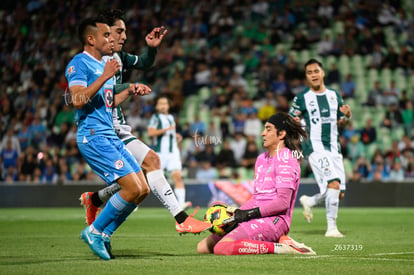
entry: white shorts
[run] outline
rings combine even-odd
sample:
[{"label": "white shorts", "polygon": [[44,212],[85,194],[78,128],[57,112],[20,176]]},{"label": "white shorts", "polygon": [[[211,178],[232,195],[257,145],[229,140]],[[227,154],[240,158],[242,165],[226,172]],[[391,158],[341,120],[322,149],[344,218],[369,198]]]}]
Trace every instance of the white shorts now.
[{"label": "white shorts", "polygon": [[141,167],[146,156],[151,149],[144,143],[140,140],[135,137],[131,132],[131,127],[127,125],[120,125],[115,127],[115,131],[127,148],[137,161]]},{"label": "white shorts", "polygon": [[125,143],[127,148],[135,158],[140,165],[141,167],[144,160],[148,153],[151,149],[144,143],[140,140],[135,137],[133,137],[135,138],[124,142]]},{"label": "white shorts", "polygon": [[324,194],[326,191],[328,183],[329,183],[337,179],[340,183],[340,190],[343,191],[346,189],[345,180],[345,173],[342,154],[337,153],[333,153],[329,151],[323,151],[321,152],[314,152],[309,155],[309,163],[311,167],[320,190],[320,194]]},{"label": "white shorts", "polygon": [[178,170],[182,170],[182,165],[181,161],[180,154],[179,152],[173,153],[163,153],[161,152],[157,154],[160,156],[161,164],[161,168],[166,171],[171,172]]}]

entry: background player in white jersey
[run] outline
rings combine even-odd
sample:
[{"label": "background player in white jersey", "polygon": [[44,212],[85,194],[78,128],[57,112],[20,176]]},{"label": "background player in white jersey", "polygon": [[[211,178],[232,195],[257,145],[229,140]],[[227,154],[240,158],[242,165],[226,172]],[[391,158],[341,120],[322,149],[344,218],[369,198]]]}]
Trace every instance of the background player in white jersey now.
[{"label": "background player in white jersey", "polygon": [[170,100],[168,96],[164,95],[161,95],[156,98],[155,105],[156,113],[151,116],[148,128],[148,136],[153,138],[153,142],[152,146],[155,152],[160,156],[162,169],[171,173],[172,178],[174,182],[174,191],[180,205],[184,207],[192,204],[184,199],[186,194],[185,187],[181,175],[182,165],[180,153],[177,141],[179,142],[183,139],[180,134],[176,133],[176,126],[174,118],[169,112],[170,105]]},{"label": "background player in white jersey", "polygon": [[[188,215],[184,211],[182,207],[177,201],[161,169],[160,159],[158,155],[145,144],[131,133],[131,128],[126,122],[121,106],[120,105],[113,109],[113,119],[115,132],[145,171],[148,183],[153,193],[170,212],[172,216],[176,219],[176,230],[181,233],[198,233],[209,228],[210,224],[199,221]],[[111,35],[114,39],[114,55],[108,58],[117,60],[120,65],[120,69],[115,76],[116,86],[116,90],[122,90],[130,85],[128,83],[122,84],[122,70],[131,68],[136,69],[147,70],[153,65],[157,52],[157,48],[161,43],[166,32],[162,27],[153,29],[145,38],[148,48],[145,54],[138,56],[127,53],[122,50],[124,44],[127,38],[125,20],[123,16],[123,12],[119,10],[110,10],[102,13],[101,16],[105,18],[111,30]],[[119,185],[115,184],[96,192],[86,192],[82,194],[80,198],[82,204],[86,210],[87,219],[87,223],[90,224],[95,220],[99,206],[103,205],[111,196],[119,190]]]},{"label": "background player in white jersey", "polygon": [[327,223],[326,237],[342,237],[344,236],[337,228],[336,220],[338,215],[339,199],[344,196],[345,186],[345,176],[342,153],[339,143],[339,136],[338,125],[345,126],[351,118],[351,110],[349,106],[344,104],[341,95],[336,91],[325,86],[324,81],[325,73],[321,63],[315,59],[310,59],[305,65],[305,72],[309,87],[295,97],[291,106],[290,113],[299,123],[302,117],[307,128],[309,138],[303,145],[305,156],[308,156],[308,160],[314,174],[320,190],[320,193],[310,197],[305,195],[300,197],[300,201],[304,209],[304,215],[306,220],[310,223],[313,217],[312,207],[325,200]]},{"label": "background player in white jersey", "polygon": [[[239,208],[234,211],[234,215],[222,223],[229,225],[231,231],[222,237],[213,234],[200,241],[197,247],[197,253],[213,253],[217,255],[271,254],[300,254],[315,255],[314,251],[310,248],[294,241],[286,235],[289,231],[301,174],[299,161],[297,157],[301,151],[300,140],[306,138],[306,132],[295,120],[286,113],[279,113],[270,117],[262,131],[263,145],[267,150],[258,156],[255,165],[254,191],[252,197]],[[231,225],[236,226],[231,229]]]}]

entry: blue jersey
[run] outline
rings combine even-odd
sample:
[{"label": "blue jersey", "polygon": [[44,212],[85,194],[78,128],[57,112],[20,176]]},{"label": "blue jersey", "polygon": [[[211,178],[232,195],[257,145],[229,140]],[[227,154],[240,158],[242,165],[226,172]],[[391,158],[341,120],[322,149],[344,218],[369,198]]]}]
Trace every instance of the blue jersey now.
[{"label": "blue jersey", "polygon": [[[88,103],[80,109],[76,109],[75,114],[75,119],[78,127],[77,134],[77,143],[85,143],[95,135],[102,135],[111,138],[117,138],[114,129],[112,115],[114,100],[113,101],[114,95],[113,90],[114,82],[113,77],[106,82],[92,98],[79,98],[76,100],[83,100]],[[67,66],[65,75],[68,81],[69,88],[78,85],[86,87],[90,86],[104,71],[105,64],[104,60],[99,61],[86,52],[83,52],[78,54],[71,60]]]}]

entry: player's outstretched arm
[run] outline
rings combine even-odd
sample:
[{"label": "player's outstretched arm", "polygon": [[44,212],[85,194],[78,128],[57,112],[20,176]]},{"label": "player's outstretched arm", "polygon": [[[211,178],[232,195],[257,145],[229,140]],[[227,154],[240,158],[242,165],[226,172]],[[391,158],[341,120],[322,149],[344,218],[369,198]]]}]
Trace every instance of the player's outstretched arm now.
[{"label": "player's outstretched arm", "polygon": [[162,26],[158,28],[154,28],[151,32],[146,35],[145,39],[147,46],[147,50],[143,54],[139,55],[134,55],[129,53],[121,52],[120,56],[125,68],[127,69],[131,68],[145,71],[151,69],[155,61],[157,53],[157,48],[161,43],[163,39],[167,32]]},{"label": "player's outstretched arm", "polygon": [[[144,84],[136,83],[128,83],[124,84],[119,84],[114,86],[115,94],[115,98],[114,103],[115,107],[119,106],[122,103],[127,99],[128,99],[130,95],[140,95],[142,96],[147,95],[151,92],[151,88],[148,86]],[[123,89],[120,92],[119,89]]]}]

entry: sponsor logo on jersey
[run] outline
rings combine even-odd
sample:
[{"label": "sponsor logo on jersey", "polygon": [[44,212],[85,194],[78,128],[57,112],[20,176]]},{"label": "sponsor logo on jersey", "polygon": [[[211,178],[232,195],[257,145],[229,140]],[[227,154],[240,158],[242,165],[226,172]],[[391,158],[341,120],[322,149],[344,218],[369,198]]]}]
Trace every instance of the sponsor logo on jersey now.
[{"label": "sponsor logo on jersey", "polygon": [[334,117],[322,117],[321,119],[322,123],[329,123],[336,122],[336,118]]},{"label": "sponsor logo on jersey", "polygon": [[105,89],[105,101],[106,107],[111,108],[112,108],[113,104],[113,97],[112,90],[110,89]]},{"label": "sponsor logo on jersey", "polygon": [[317,124],[319,122],[319,118],[312,118],[311,121],[313,124]]},{"label": "sponsor logo on jersey", "polygon": [[290,170],[289,170],[285,168],[283,169],[278,173],[283,174],[291,175],[289,174],[291,174]]},{"label": "sponsor logo on jersey", "polygon": [[274,193],[274,189],[273,188],[271,189],[264,189],[256,188],[256,193],[259,194],[269,194]]},{"label": "sponsor logo on jersey", "polygon": [[73,65],[71,66],[67,69],[67,74],[70,75],[75,72],[75,68]]}]

